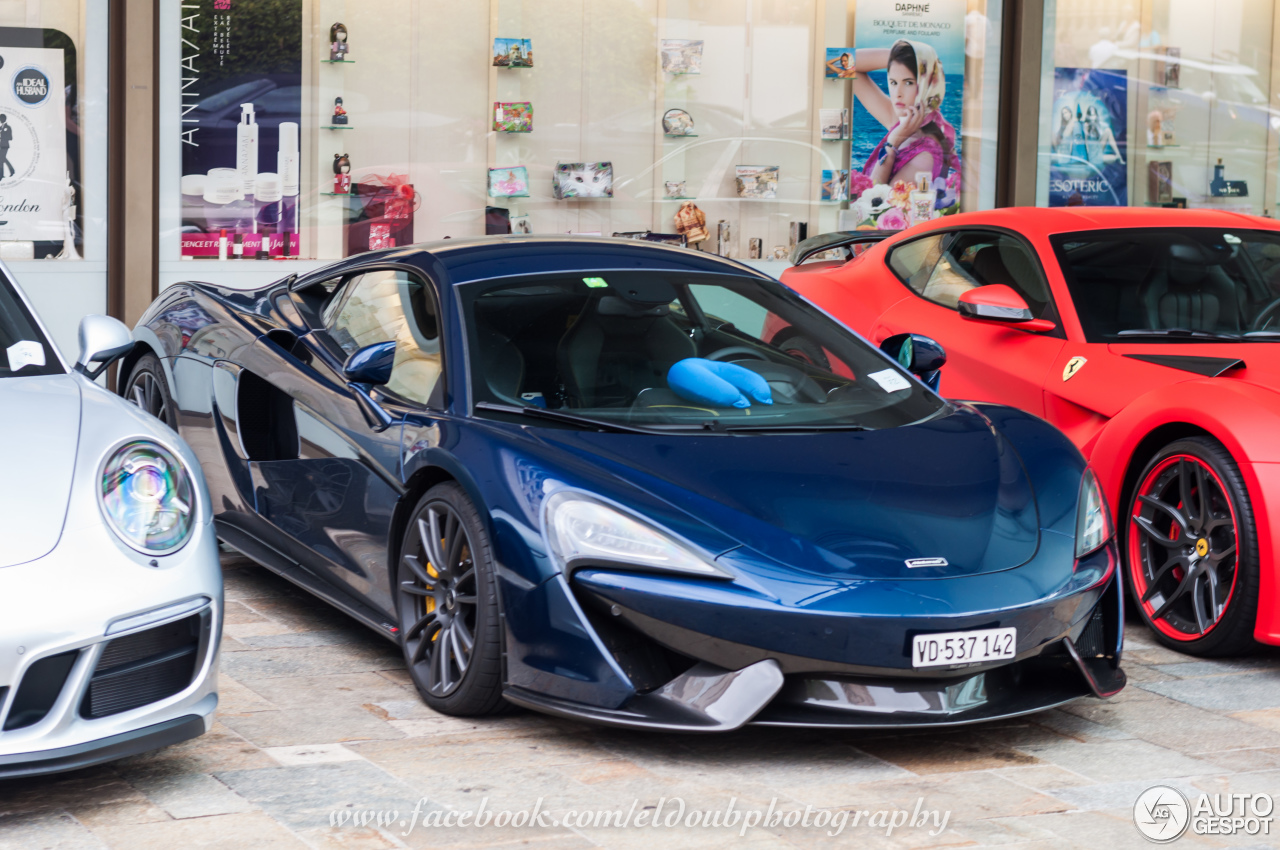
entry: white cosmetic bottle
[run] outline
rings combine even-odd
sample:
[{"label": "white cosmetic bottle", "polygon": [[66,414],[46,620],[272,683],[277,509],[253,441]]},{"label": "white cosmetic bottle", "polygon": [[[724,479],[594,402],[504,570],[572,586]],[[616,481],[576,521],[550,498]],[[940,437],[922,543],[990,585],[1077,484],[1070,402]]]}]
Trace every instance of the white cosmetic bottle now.
[{"label": "white cosmetic bottle", "polygon": [[236,146],[237,158],[236,167],[241,179],[244,193],[249,196],[253,193],[258,169],[258,137],[259,129],[255,120],[254,107],[252,103],[241,104],[242,112],[241,119],[236,131]]},{"label": "white cosmetic bottle", "polygon": [[282,122],[279,127],[279,148],[277,156],[277,169],[281,194],[280,209],[279,231],[284,237],[283,253],[286,257],[296,253],[292,248],[293,234],[298,233],[298,207],[300,164],[299,141],[299,125],[294,122]]}]

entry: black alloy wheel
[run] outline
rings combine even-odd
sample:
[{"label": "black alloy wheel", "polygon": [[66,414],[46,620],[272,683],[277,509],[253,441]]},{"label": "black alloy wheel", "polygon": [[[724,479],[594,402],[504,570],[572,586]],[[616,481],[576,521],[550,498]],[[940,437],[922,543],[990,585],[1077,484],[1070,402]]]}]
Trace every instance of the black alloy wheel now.
[{"label": "black alloy wheel", "polygon": [[501,632],[491,546],[478,513],[457,483],[443,483],[428,490],[409,520],[402,546],[396,589],[396,600],[403,652],[408,670],[421,696],[433,709],[450,715],[473,716],[498,713],[507,707],[502,694]]},{"label": "black alloy wheel", "polygon": [[138,360],[129,376],[122,395],[127,400],[176,430],[177,426],[176,410],[159,359],[152,354],[146,354]]},{"label": "black alloy wheel", "polygon": [[1163,645],[1196,656],[1218,656],[1247,653],[1256,646],[1252,636],[1257,610],[1259,575],[1256,532],[1250,500],[1239,470],[1227,449],[1209,437],[1193,437],[1169,444],[1150,461],[1138,479],[1127,514],[1127,585],[1143,618]]}]

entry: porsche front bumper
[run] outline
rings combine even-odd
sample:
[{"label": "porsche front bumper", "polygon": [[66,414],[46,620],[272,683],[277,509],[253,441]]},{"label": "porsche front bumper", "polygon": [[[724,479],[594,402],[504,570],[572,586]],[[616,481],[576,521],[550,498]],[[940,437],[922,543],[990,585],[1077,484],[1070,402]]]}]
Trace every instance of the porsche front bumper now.
[{"label": "porsche front bumper", "polygon": [[211,523],[200,524],[187,544],[171,555],[149,558],[125,547],[100,522],[65,530],[58,547],[40,559],[0,570],[0,779],[71,770],[172,744],[204,733],[212,724],[217,701],[216,669],[223,614],[222,581],[216,540]]}]

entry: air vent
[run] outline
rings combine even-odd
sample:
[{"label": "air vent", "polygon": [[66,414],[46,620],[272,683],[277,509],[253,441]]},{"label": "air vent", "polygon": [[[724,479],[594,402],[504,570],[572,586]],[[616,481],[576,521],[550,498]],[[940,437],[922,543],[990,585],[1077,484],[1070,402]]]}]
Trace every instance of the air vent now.
[{"label": "air vent", "polygon": [[[3,729],[7,731],[31,726],[44,719],[55,703],[79,654],[79,650],[73,650],[37,660],[28,668],[17,689]],[[4,700],[0,695],[0,706]]]},{"label": "air vent", "polygon": [[81,707],[81,715],[87,718],[104,717],[149,704],[181,692],[189,685],[196,671],[202,634],[208,615],[207,611],[177,621],[112,640],[104,647]]},{"label": "air vent", "polygon": [[1109,655],[1106,639],[1104,618],[1101,603],[1094,611],[1088,623],[1079,640],[1075,642],[1076,650],[1082,658],[1104,657]]}]

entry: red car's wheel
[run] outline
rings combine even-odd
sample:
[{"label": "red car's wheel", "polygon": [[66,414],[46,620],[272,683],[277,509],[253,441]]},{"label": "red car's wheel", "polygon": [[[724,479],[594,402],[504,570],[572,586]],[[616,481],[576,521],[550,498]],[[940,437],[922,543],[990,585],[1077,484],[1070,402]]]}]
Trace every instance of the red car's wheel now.
[{"label": "red car's wheel", "polygon": [[1150,461],[1139,478],[1128,509],[1127,570],[1129,589],[1145,620],[1162,644],[1193,655],[1214,656],[1248,652],[1254,645],[1252,636],[1257,607],[1258,573],[1256,534],[1250,500],[1236,463],[1220,442],[1197,436],[1169,444]]}]

